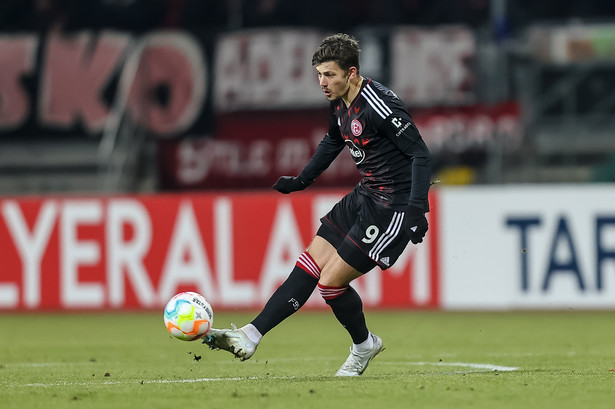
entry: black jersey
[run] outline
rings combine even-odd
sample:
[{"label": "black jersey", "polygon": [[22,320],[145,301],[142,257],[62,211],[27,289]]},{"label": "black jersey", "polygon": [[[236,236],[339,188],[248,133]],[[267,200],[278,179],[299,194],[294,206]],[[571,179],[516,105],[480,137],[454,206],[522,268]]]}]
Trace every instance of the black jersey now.
[{"label": "black jersey", "polygon": [[427,199],[430,182],[430,154],[404,104],[393,92],[381,84],[365,77],[359,92],[348,108],[342,99],[331,102],[329,132],[323,139],[314,155],[300,175],[310,183],[326,169],[345,146],[348,148],[362,177],[359,187],[362,192],[370,196],[386,207],[399,208],[412,205],[428,211],[428,203]]}]

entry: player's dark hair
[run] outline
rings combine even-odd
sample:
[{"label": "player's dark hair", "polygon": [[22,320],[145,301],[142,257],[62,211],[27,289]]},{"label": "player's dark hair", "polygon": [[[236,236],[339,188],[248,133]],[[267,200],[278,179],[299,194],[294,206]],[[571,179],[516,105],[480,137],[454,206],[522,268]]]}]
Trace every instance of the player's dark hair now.
[{"label": "player's dark hair", "polygon": [[326,37],[323,41],[312,57],[312,65],[316,66],[329,61],[334,61],[345,71],[354,66],[359,72],[359,56],[360,50],[358,41],[353,37],[344,33],[339,33]]}]

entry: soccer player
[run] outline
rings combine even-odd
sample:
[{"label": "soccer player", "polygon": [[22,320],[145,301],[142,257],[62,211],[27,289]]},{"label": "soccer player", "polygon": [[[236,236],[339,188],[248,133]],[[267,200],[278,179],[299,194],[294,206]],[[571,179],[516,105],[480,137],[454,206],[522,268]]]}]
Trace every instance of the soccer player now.
[{"label": "soccer player", "polygon": [[213,349],[226,349],[243,361],[251,357],[265,334],[300,308],[308,299],[316,287],[341,324],[349,333],[353,343],[350,355],[337,372],[336,376],[360,376],[372,359],[384,349],[382,339],[367,329],[361,298],[349,283],[377,266],[384,270],[392,266],[409,242],[421,243],[429,227],[424,213],[429,212],[428,195],[430,184],[430,154],[410,115],[396,94],[381,84],[359,73],[359,43],[347,34],[335,34],[324,39],[312,58],[322,91],[330,103],[329,129],[310,160],[298,176],[282,176],[272,188],[285,194],[305,189],[325,170],[346,145],[363,179],[321,219],[321,226],[306,250],[299,256],[294,268],[286,280],[273,294],[257,317],[242,328],[213,329],[203,341]]}]

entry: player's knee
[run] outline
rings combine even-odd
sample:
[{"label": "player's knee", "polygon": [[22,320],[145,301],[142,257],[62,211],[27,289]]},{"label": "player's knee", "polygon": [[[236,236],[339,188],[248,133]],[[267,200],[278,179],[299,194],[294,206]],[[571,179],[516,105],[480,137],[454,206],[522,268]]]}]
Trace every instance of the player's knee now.
[{"label": "player's knee", "polygon": [[336,248],[323,238],[317,235],[313,239],[306,251],[313,259],[315,263],[319,265],[322,269],[336,254]]}]

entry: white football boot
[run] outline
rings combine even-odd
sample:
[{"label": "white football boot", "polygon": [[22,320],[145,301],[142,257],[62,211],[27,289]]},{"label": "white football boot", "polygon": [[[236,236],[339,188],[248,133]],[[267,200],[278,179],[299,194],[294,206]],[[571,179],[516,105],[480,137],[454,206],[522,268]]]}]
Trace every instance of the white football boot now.
[{"label": "white football boot", "polygon": [[372,334],[369,335],[373,337],[373,346],[371,350],[363,353],[355,352],[351,346],[351,352],[347,359],[337,372],[335,376],[360,376],[365,370],[372,359],[384,349],[382,340],[379,336]]},{"label": "white football boot", "polygon": [[242,361],[249,359],[255,352],[258,344],[251,341],[244,331],[231,324],[232,329],[217,329],[211,328],[207,335],[204,338],[202,342],[208,345],[212,349],[222,349],[230,352]]}]

